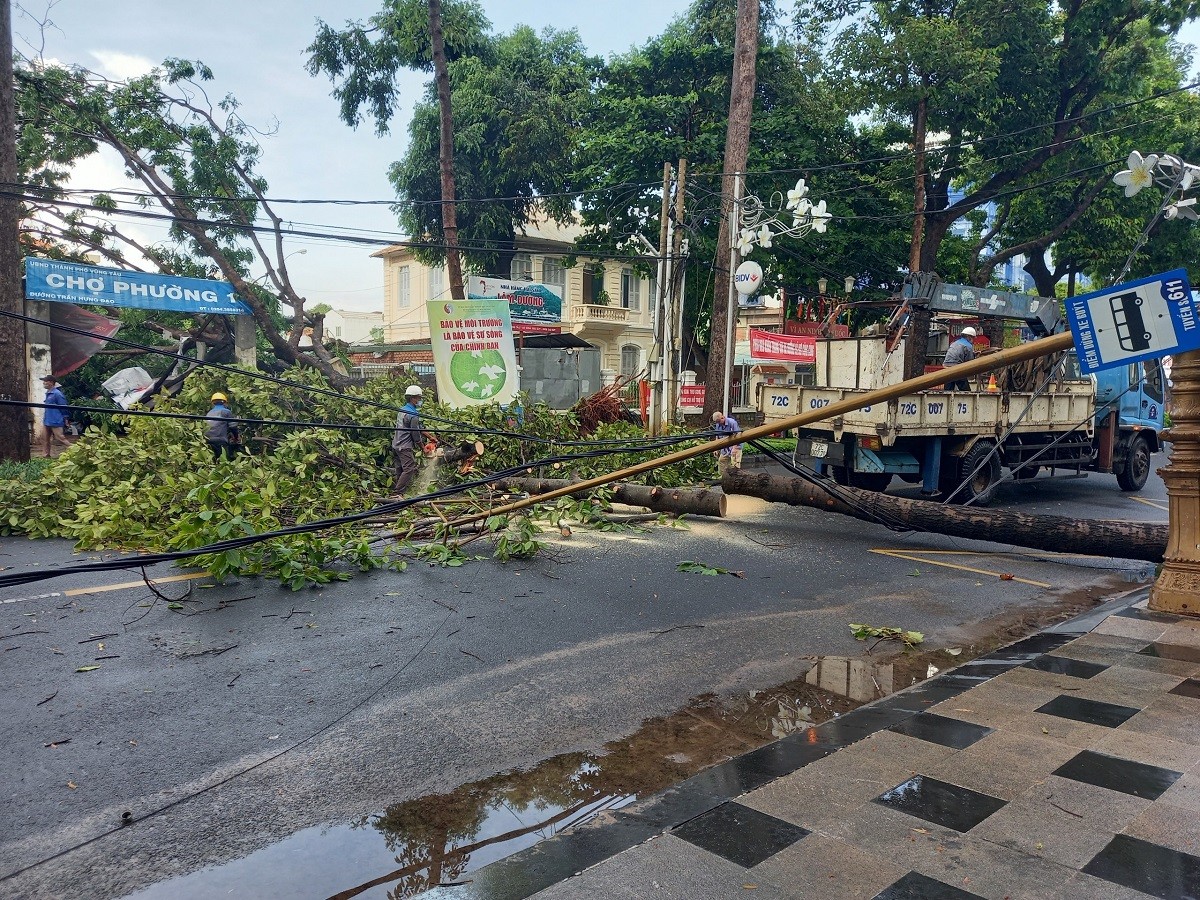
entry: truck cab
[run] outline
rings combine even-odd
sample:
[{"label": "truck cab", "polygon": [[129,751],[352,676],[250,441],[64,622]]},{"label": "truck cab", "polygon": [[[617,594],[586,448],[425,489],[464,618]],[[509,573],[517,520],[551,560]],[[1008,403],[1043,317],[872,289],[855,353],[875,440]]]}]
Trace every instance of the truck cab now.
[{"label": "truck cab", "polygon": [[[1151,454],[1161,449],[1161,435],[1164,425],[1164,376],[1159,360],[1147,360],[1095,373],[1097,445],[1097,469],[1115,473],[1122,490],[1140,490],[1149,475]],[[1111,449],[1107,444],[1111,434]]]}]

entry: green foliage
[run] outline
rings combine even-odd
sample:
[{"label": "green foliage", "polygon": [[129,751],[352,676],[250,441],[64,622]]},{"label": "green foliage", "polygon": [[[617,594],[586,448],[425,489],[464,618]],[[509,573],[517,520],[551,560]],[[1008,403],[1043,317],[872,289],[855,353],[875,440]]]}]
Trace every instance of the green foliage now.
[{"label": "green foliage", "polygon": [[[226,392],[236,416],[257,420],[241,425],[245,453],[213,463],[199,421],[114,414],[109,421],[96,425],[57,459],[7,466],[0,470],[0,533],[72,538],[81,550],[179,551],[365,511],[387,495],[392,477],[391,431],[409,379],[377,379],[341,395],[313,394],[242,376],[202,371],[191,375],[176,398],[160,398],[159,411],[205,413],[214,390]],[[315,533],[294,535],[219,553],[200,555],[193,560],[219,579],[242,575],[268,575],[295,589],[347,578],[354,572],[383,567],[402,570],[409,547],[374,543],[372,532],[362,525],[345,524]],[[480,438],[488,446],[484,461],[492,472],[577,449],[528,441],[520,434],[491,434],[517,428],[513,415],[494,405],[453,411],[431,403],[425,413],[456,421],[455,426],[428,419],[428,426],[450,441]],[[607,528],[608,494],[578,500],[564,499],[542,511],[489,522],[494,555],[501,560],[528,558],[538,552],[539,522],[574,522]],[[557,442],[580,439],[576,421],[540,406],[525,409],[523,432]],[[454,530],[442,527],[432,542],[415,548],[417,558],[448,566],[460,566],[468,559]],[[574,462],[553,474],[587,477],[654,454],[601,456]],[[657,483],[673,485],[712,475],[712,459],[705,453],[701,461],[654,473]],[[290,370],[291,380],[328,390],[328,383],[312,370]],[[643,437],[632,425],[603,428],[599,438]],[[449,483],[476,478],[444,465],[439,474]],[[400,533],[422,513],[419,507],[398,517]],[[347,424],[345,429],[271,423],[267,421]]]},{"label": "green foliage", "polygon": [[911,648],[924,641],[924,636],[921,632],[909,631],[892,627],[879,627],[861,624],[850,624],[849,627],[856,640],[863,641],[870,639],[876,639],[876,643],[883,641],[894,640],[903,643],[906,647]]},{"label": "green foliage", "polygon": [[[586,55],[577,32],[546,30],[541,34],[521,25],[508,34],[489,37],[486,53],[463,57],[448,64],[454,122],[454,151],[457,193],[464,198],[506,198],[495,202],[460,204],[456,210],[460,238],[468,264],[482,272],[508,272],[504,248],[511,248],[515,231],[545,215],[565,222],[575,214],[574,198],[560,194],[573,188],[572,168],[586,114],[589,91],[601,62]],[[439,109],[432,85],[414,112],[409,128],[410,142],[404,158],[392,165],[388,176],[404,200],[423,201],[440,196],[439,158]],[[440,204],[418,202],[399,205],[400,224],[408,234],[428,236],[420,256],[427,261],[442,262],[444,255]]]},{"label": "green foliage", "polygon": [[[381,10],[365,23],[347,22],[344,30],[338,31],[319,19],[317,36],[306,51],[309,55],[306,67],[311,75],[326,74],[334,84],[333,96],[338,100],[343,121],[356,128],[361,123],[365,110],[374,121],[378,135],[387,133],[398,98],[396,76],[403,69],[432,70],[432,53],[427,0],[384,0]],[[442,4],[442,27],[447,60],[487,51],[486,36],[491,24],[475,0],[445,0]]]},{"label": "green foliage", "polygon": [[0,460],[0,482],[7,481],[12,481],[24,483],[32,483],[38,481],[50,463],[48,459],[34,458],[24,462],[19,462],[7,460]]},{"label": "green foliage", "polygon": [[[927,216],[921,268],[984,286],[995,266],[1019,253],[1035,259],[1060,238],[1075,244],[1062,259],[1125,254],[1144,220],[1139,204],[1130,204],[1124,214],[1105,214],[1106,224],[1087,220],[1091,204],[1119,199],[1109,183],[1115,161],[1127,155],[1131,140],[1174,146],[1194,135],[1196,116],[1164,110],[1196,107],[1196,99],[1185,94],[1147,104],[1152,95],[1182,86],[1191,67],[1171,42],[1183,21],[1195,13],[1191,0],[1113,0],[1058,6],[1038,0],[938,0],[931,2],[872,3],[865,11],[855,0],[822,0],[800,8],[797,21],[803,33],[834,47],[832,75],[859,112],[872,115],[876,123],[901,129],[903,143],[914,144],[916,111],[923,104],[928,113],[927,133],[937,137],[927,159]],[[976,218],[967,245],[948,246],[950,225],[988,205],[997,207],[987,224]],[[904,154],[887,166],[898,194],[911,198],[913,158]],[[1067,266],[1039,275],[1039,291],[1052,294],[1054,281],[1066,275]]]},{"label": "green foliage", "polygon": [[487,528],[497,534],[494,544],[493,554],[496,559],[503,561],[525,559],[535,556],[541,548],[541,544],[535,537],[541,530],[530,515],[517,515],[505,523],[503,517],[493,516],[486,523]]},{"label": "green foliage", "polygon": [[695,574],[707,576],[728,575],[740,578],[745,577],[743,572],[730,570],[724,568],[690,560],[687,560],[677,563],[677,571],[685,573]]}]

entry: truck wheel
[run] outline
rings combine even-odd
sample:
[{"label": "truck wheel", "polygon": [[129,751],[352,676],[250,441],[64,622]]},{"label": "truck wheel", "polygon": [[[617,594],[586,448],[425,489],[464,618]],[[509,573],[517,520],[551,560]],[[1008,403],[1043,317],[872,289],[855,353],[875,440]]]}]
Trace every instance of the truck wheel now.
[{"label": "truck wheel", "polygon": [[889,486],[892,479],[892,473],[871,473],[851,471],[846,467],[831,467],[831,473],[837,483],[863,490],[875,492],[882,492]]},{"label": "truck wheel", "polygon": [[1017,469],[1013,471],[1013,478],[1017,481],[1027,481],[1036,477],[1041,467],[1035,464]]},{"label": "truck wheel", "polygon": [[993,497],[995,489],[1001,477],[1001,468],[998,454],[991,453],[995,446],[993,442],[981,440],[975,443],[967,453],[961,458],[959,468],[959,484],[963,485],[954,498],[955,502],[980,506],[987,506]]},{"label": "truck wheel", "polygon": [[1137,491],[1143,488],[1148,478],[1151,464],[1151,455],[1149,447],[1144,437],[1136,434],[1131,441],[1123,470],[1117,473],[1117,478],[1120,488],[1125,491]]}]

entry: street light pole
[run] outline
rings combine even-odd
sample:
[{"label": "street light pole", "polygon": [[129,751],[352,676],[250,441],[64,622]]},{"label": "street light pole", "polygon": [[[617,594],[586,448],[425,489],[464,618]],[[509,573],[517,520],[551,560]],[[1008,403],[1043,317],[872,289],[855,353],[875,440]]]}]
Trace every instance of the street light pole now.
[{"label": "street light pole", "polygon": [[736,171],[733,176],[733,200],[730,212],[729,229],[731,244],[729,267],[727,309],[727,325],[724,344],[725,350],[724,361],[723,396],[722,411],[729,415],[733,412],[730,403],[732,370],[735,350],[734,340],[735,328],[738,312],[734,274],[741,260],[738,247],[740,211],[743,183],[743,174]]},{"label": "street light pole", "polygon": [[[1151,590],[1148,606],[1153,610],[1191,616],[1200,616],[1200,350],[1173,354],[1171,427],[1168,434],[1173,448],[1169,464],[1160,471],[1168,492],[1169,512],[1168,542],[1161,571]],[[1127,198],[1155,183],[1166,189],[1162,203],[1139,237],[1116,281],[1123,279],[1159,219],[1185,218],[1194,221],[1198,220],[1196,196],[1186,197],[1193,184],[1200,181],[1200,167],[1168,154],[1143,156],[1135,150],[1128,158],[1128,169],[1118,173],[1113,180],[1124,188]]]}]

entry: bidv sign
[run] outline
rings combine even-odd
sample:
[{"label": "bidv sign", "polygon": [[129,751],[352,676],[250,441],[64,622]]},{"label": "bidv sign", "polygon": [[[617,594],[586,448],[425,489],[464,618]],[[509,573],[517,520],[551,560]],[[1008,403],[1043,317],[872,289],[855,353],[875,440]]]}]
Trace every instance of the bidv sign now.
[{"label": "bidv sign", "polygon": [[1082,371],[1086,373],[1149,358],[1200,348],[1200,318],[1185,269],[1177,270],[1071,298],[1066,301],[1066,309]]},{"label": "bidv sign", "polygon": [[735,288],[739,294],[746,296],[753,295],[762,286],[763,272],[760,265],[755,262],[747,260],[741,263],[735,271],[734,278]]},{"label": "bidv sign", "polygon": [[251,309],[239,299],[231,284],[224,281],[177,276],[152,274],[28,257],[25,261],[26,284],[25,293],[26,299],[92,305],[153,309],[202,314],[251,315]]}]

